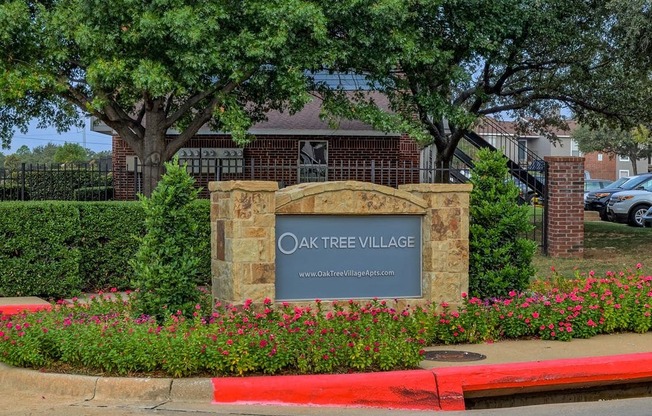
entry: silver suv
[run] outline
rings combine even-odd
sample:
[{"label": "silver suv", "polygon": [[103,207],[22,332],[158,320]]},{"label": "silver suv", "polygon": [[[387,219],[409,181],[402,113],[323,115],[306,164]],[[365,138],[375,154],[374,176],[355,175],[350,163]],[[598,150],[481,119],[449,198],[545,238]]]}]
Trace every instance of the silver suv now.
[{"label": "silver suv", "polygon": [[633,190],[617,192],[610,197],[607,207],[607,216],[613,221],[622,223],[626,223],[632,226],[640,227],[644,227],[644,217],[646,213],[652,206],[652,183],[648,183],[640,190]]}]

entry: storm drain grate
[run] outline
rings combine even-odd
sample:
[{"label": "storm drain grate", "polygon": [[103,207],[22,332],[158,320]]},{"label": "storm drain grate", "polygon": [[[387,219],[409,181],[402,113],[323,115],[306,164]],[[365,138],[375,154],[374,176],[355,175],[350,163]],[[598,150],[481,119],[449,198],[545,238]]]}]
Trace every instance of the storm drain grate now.
[{"label": "storm drain grate", "polygon": [[486,359],[486,356],[482,354],[464,351],[437,350],[435,351],[426,351],[424,355],[424,360],[437,361],[461,362],[472,361],[477,361],[481,360]]}]

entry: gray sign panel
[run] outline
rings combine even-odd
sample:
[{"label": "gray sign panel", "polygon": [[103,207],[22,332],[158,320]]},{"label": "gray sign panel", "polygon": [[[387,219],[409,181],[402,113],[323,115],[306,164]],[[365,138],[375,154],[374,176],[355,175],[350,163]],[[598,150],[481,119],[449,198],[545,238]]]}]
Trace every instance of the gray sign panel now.
[{"label": "gray sign panel", "polygon": [[421,217],[412,215],[345,216],[279,215],[276,220],[276,300],[344,299],[361,298],[390,298],[421,297]]}]

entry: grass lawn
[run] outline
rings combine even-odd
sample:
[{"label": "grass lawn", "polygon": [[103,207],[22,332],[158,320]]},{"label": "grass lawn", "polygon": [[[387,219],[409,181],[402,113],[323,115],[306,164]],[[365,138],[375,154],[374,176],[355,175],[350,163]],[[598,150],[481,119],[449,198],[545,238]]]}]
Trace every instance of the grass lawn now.
[{"label": "grass lawn", "polygon": [[582,276],[587,276],[589,271],[593,270],[597,276],[604,276],[607,271],[619,272],[628,269],[634,269],[637,263],[641,263],[647,270],[652,264],[651,258],[652,250],[652,229],[631,227],[624,224],[619,224],[601,221],[589,221],[585,223],[584,259],[564,259],[547,257],[539,254],[535,256],[533,263],[536,269],[536,278],[546,278],[552,276],[551,267],[555,268],[556,272],[562,276],[572,278],[577,272]]}]

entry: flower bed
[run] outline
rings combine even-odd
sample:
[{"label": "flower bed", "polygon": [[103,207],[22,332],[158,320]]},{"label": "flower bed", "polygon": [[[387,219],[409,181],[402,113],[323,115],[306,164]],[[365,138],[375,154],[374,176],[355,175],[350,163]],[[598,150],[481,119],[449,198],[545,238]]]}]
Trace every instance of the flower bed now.
[{"label": "flower bed", "polygon": [[487,300],[464,297],[463,307],[455,311],[443,304],[397,310],[391,301],[377,300],[366,302],[336,302],[326,310],[318,300],[314,306],[275,305],[267,299],[261,306],[247,302],[241,307],[218,305],[210,311],[198,304],[192,319],[174,313],[161,325],[148,316],[133,317],[128,297],[102,295],[92,298],[89,303],[59,304],[51,311],[1,317],[0,326],[0,361],[16,366],[49,369],[61,369],[89,374],[133,375],[142,374],[181,377],[202,375],[293,374],[331,373],[404,369],[418,367],[425,345],[486,342],[504,339],[533,338],[567,340],[620,331],[647,332],[652,328],[652,276],[641,275],[640,266],[633,272],[609,273],[603,278],[590,277],[576,280],[557,279],[535,282],[527,293],[511,293],[508,298]]}]

